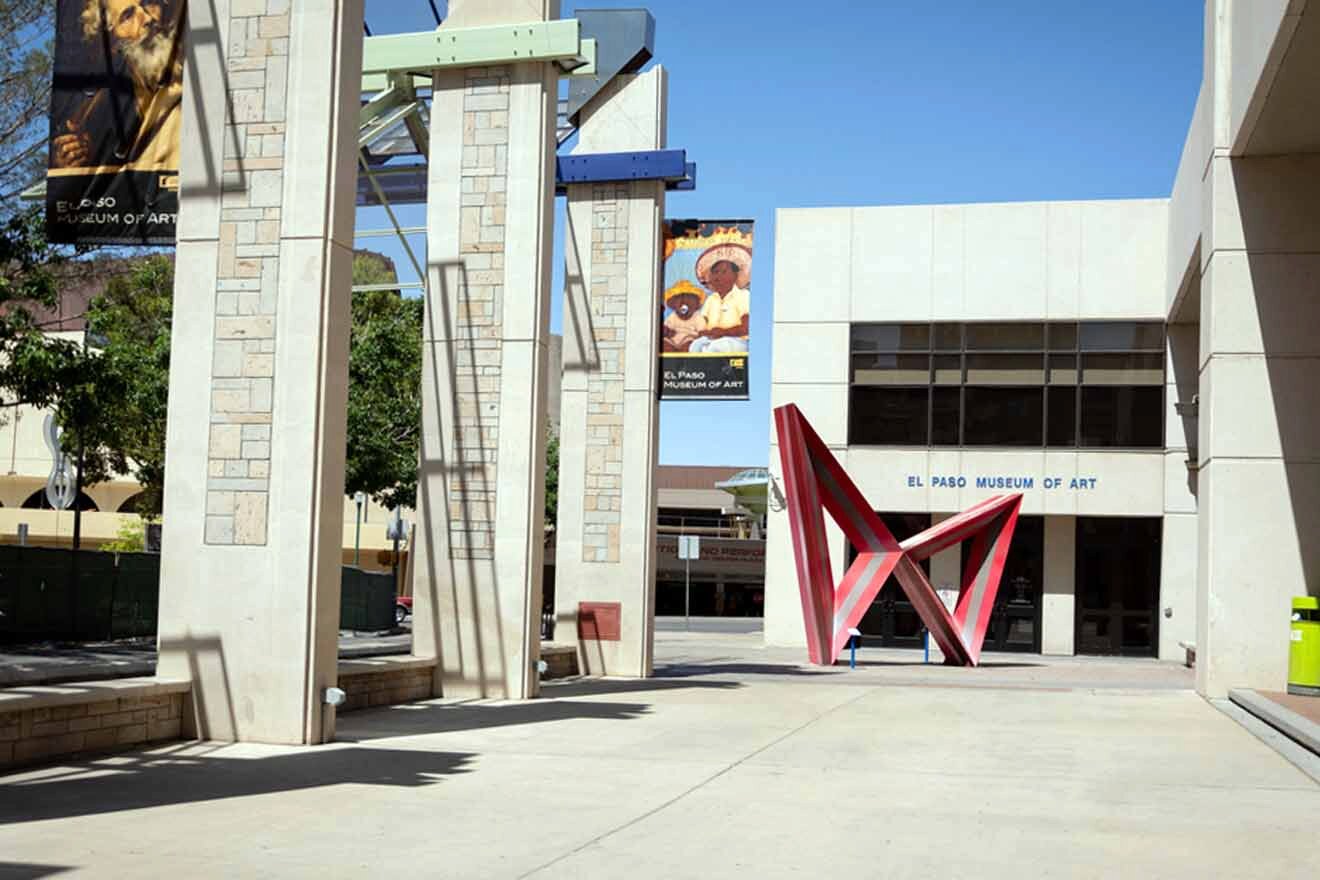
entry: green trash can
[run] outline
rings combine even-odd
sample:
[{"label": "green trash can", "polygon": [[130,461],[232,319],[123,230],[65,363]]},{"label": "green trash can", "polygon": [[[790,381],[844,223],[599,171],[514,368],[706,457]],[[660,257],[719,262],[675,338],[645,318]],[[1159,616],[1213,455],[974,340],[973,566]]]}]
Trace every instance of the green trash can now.
[{"label": "green trash can", "polygon": [[1313,696],[1320,696],[1320,596],[1293,597],[1290,639],[1289,673],[1287,690],[1290,694]]}]

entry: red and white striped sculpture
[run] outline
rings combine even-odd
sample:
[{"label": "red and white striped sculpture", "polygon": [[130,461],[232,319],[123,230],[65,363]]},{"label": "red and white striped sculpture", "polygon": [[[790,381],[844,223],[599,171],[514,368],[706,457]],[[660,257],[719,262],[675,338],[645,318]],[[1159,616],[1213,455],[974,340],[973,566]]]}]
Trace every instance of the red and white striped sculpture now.
[{"label": "red and white striped sculpture", "polygon": [[[775,419],[811,663],[831,666],[849,640],[849,629],[856,626],[891,573],[943,652],[947,664],[977,666],[1022,501],[1021,494],[997,495],[901,543],[895,539],[794,404],[775,409]],[[920,567],[920,561],[970,538],[974,539],[964,570],[955,609],[951,614]],[[836,588],[831,568],[823,518],[827,510],[857,551],[857,556]]]}]

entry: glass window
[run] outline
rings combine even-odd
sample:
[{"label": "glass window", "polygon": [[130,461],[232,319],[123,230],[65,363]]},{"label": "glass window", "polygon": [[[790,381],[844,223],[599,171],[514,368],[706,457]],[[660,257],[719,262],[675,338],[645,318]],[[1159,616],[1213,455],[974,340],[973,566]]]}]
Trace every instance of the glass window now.
[{"label": "glass window", "polygon": [[1142,322],[1083,322],[1080,326],[1080,348],[1086,351],[1164,351],[1164,327],[1162,323]]},{"label": "glass window", "polygon": [[1031,385],[1044,385],[1044,360],[1042,355],[1024,354],[968,354],[967,359],[967,384]]},{"label": "glass window", "polygon": [[936,355],[933,359],[933,380],[936,385],[962,385],[961,357],[957,355]]},{"label": "glass window", "polygon": [[859,445],[928,445],[928,431],[929,387],[916,388],[855,386],[851,389],[849,419],[849,443]]},{"label": "glass window", "polygon": [[962,347],[962,324],[954,323],[934,324],[934,348],[939,351],[960,351]]},{"label": "glass window", "polygon": [[1044,347],[1044,325],[1024,323],[965,324],[967,350],[1041,351]]},{"label": "glass window", "polygon": [[1080,445],[1084,447],[1163,448],[1164,387],[1160,386],[1127,387],[1121,386],[1090,386],[1081,388],[1081,428]]},{"label": "glass window", "polygon": [[1049,360],[1049,383],[1053,385],[1073,385],[1078,384],[1077,355],[1050,355]]},{"label": "glass window", "polygon": [[1050,387],[1047,391],[1047,403],[1048,421],[1046,442],[1048,446],[1071,447],[1076,445],[1077,395],[1077,388],[1070,387]]},{"label": "glass window", "polygon": [[964,430],[963,443],[967,445],[1043,446],[1043,388],[998,388],[970,386],[964,389]]},{"label": "glass window", "polygon": [[855,324],[852,328],[849,442],[865,445],[1010,446],[1044,446],[1064,448],[1160,448],[1164,441],[1165,327],[1158,322],[1027,322]]},{"label": "glass window", "polygon": [[852,383],[860,385],[927,385],[930,380],[928,355],[884,354],[859,354],[852,357]]},{"label": "glass window", "polygon": [[1163,353],[1111,353],[1107,354],[1083,354],[1083,383],[1091,385],[1163,385],[1165,360]]},{"label": "glass window", "polygon": [[938,446],[959,446],[961,396],[961,390],[956,387],[937,387],[932,390],[932,399],[931,444]]},{"label": "glass window", "polygon": [[852,326],[851,343],[853,352],[872,351],[927,351],[930,346],[930,326],[926,324],[857,324]]},{"label": "glass window", "polygon": [[1050,323],[1048,327],[1049,347],[1050,351],[1075,351],[1077,347],[1077,323]]}]

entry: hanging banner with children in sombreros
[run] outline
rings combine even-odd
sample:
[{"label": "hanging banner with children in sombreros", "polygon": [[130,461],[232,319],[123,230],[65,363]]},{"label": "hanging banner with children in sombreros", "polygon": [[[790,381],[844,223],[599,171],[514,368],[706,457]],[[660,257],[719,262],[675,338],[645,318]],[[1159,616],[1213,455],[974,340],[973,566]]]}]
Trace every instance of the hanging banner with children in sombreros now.
[{"label": "hanging banner with children in sombreros", "polygon": [[668,220],[665,225],[663,288],[661,295],[661,397],[665,399],[747,399],[753,222],[742,220]]},{"label": "hanging banner with children in sombreros", "polygon": [[174,244],[178,204],[179,139],[182,114],[185,0],[57,0],[46,202],[46,233],[53,242],[80,244]]}]

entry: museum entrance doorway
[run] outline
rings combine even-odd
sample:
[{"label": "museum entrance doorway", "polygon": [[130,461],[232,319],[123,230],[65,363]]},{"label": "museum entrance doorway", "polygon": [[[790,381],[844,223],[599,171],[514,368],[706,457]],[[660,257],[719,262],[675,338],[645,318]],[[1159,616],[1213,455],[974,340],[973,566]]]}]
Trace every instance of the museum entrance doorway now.
[{"label": "museum entrance doorway", "polygon": [[[983,651],[1039,652],[1041,645],[1041,602],[1044,566],[1044,521],[1042,517],[1019,517],[983,645]],[[924,628],[919,616],[892,575],[886,582],[859,624],[861,646],[897,648],[923,648]],[[901,542],[931,526],[930,514],[907,514],[879,513],[880,519]],[[971,544],[970,540],[961,545],[961,566],[969,556]],[[930,577],[930,559],[920,562],[926,575]],[[856,552],[849,546],[849,565]],[[940,590],[946,584],[936,583],[935,587]]]},{"label": "museum entrance doorway", "polygon": [[1158,615],[1162,526],[1161,518],[1078,517],[1076,543],[1076,650],[1078,654],[1142,656],[1156,656],[1158,649]]},{"label": "museum entrance doorway", "polygon": [[[1019,516],[983,644],[982,651],[1039,653],[1041,649],[1041,623],[1044,562],[1044,518],[1039,516]],[[970,542],[964,542],[962,558],[965,564],[970,552]]]}]

